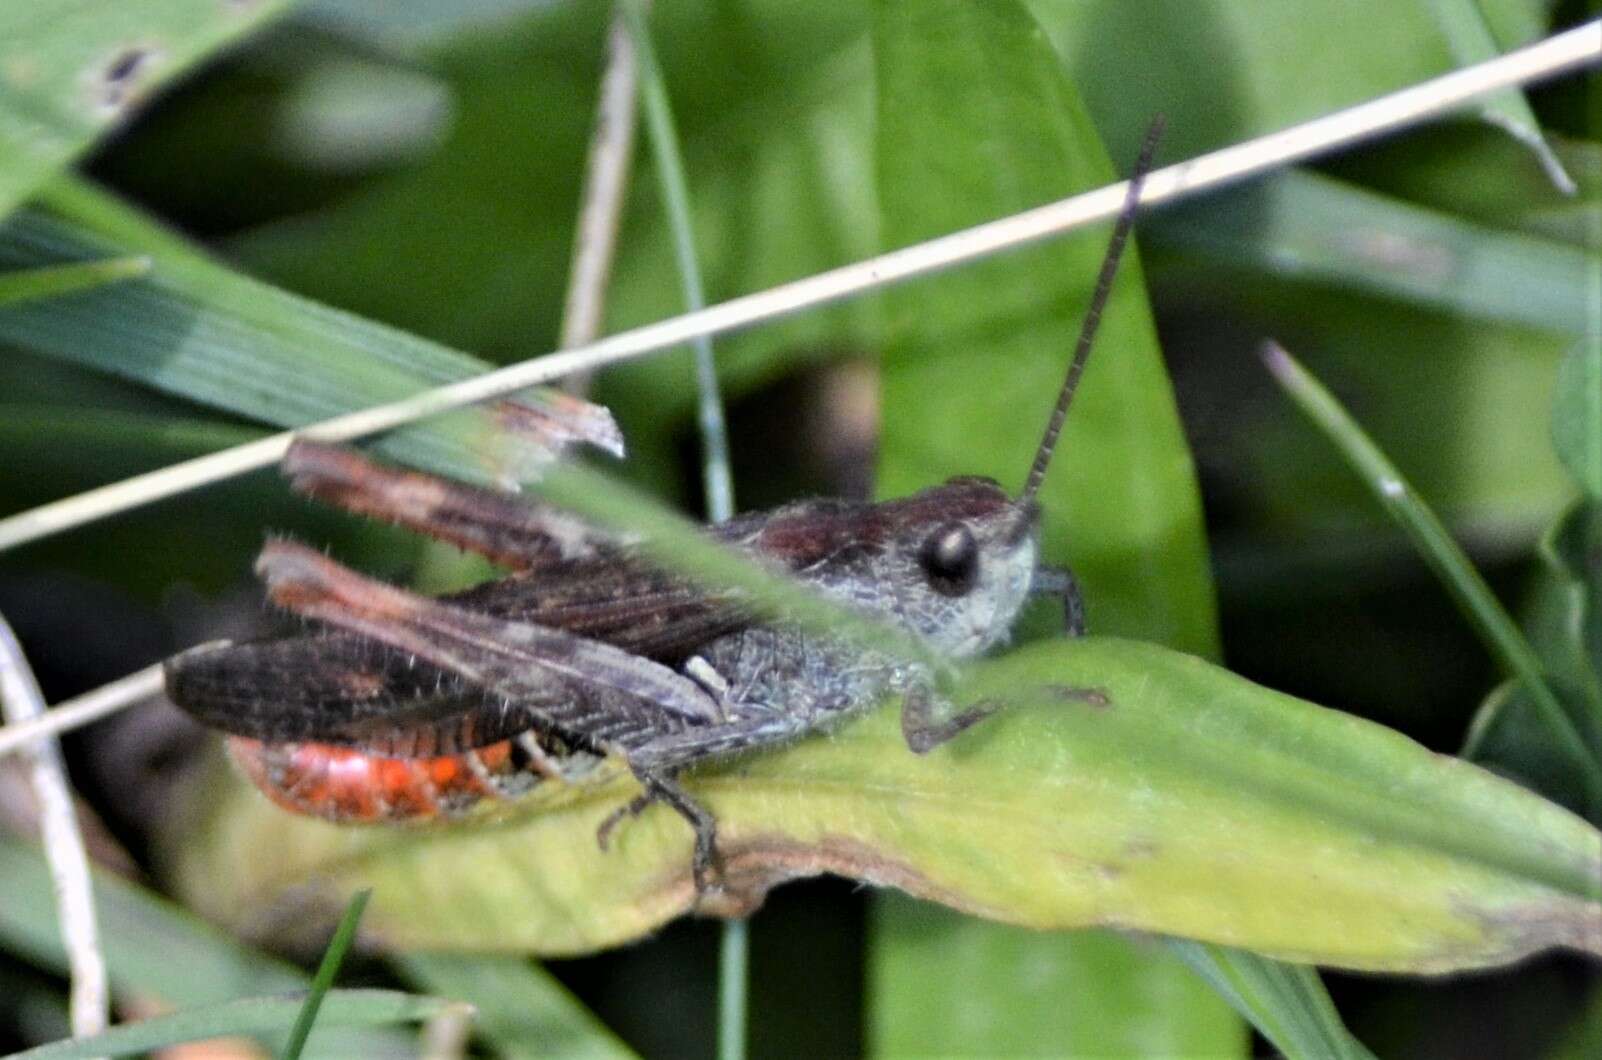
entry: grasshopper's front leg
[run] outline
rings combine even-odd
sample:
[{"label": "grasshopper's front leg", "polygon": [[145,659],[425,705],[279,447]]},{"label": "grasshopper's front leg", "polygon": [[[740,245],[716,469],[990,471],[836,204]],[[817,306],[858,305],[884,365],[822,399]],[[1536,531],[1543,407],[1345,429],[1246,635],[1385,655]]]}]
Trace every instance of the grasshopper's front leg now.
[{"label": "grasshopper's front leg", "polygon": [[1035,569],[1029,589],[1030,595],[1047,595],[1060,597],[1063,603],[1064,613],[1065,635],[1072,637],[1084,636],[1086,630],[1085,613],[1082,594],[1077,579],[1069,568],[1042,565]]},{"label": "grasshopper's front leg", "polygon": [[918,754],[924,754],[955,737],[996,712],[1000,707],[987,701],[953,714],[949,713],[949,704],[935,693],[929,683],[919,682],[910,686],[904,694],[901,715],[902,732],[909,749]]}]

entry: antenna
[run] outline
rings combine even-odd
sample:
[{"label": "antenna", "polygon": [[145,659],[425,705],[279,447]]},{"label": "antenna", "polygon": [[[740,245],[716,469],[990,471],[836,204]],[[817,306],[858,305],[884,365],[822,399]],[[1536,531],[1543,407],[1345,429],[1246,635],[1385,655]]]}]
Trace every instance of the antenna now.
[{"label": "antenna", "polygon": [[1063,386],[1028,475],[1020,499],[1021,503],[1031,501],[1041,485],[1065,421],[1068,410],[1084,370],[1125,246],[1133,228],[1141,189],[1150,170],[1157,145],[1166,123],[1165,117],[1159,113],[1153,120],[1145,136],[1139,156],[1129,179],[1125,199],[1117,219],[1078,338]]}]

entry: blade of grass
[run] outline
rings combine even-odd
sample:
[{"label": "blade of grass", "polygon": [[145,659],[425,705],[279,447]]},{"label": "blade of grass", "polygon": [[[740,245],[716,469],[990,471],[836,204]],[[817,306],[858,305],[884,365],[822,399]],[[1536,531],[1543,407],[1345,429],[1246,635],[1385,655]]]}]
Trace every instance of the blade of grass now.
[{"label": "blade of grass", "polygon": [[[303,1009],[303,1000],[297,997],[259,997],[198,1006],[120,1026],[89,1038],[48,1044],[15,1054],[8,1060],[90,1060],[95,1057],[128,1055],[163,1049],[186,1042],[277,1033],[289,1026]],[[460,1004],[449,999],[411,995],[395,991],[371,989],[348,989],[328,992],[323,1001],[321,1019],[325,1026],[349,1028],[424,1021]]]},{"label": "blade of grass", "polygon": [[1479,636],[1506,672],[1522,681],[1554,743],[1575,766],[1586,787],[1587,803],[1593,813],[1602,812],[1602,767],[1545,680],[1538,656],[1465,554],[1431,510],[1418,497],[1402,475],[1330,393],[1284,349],[1270,341],[1261,352],[1269,371],[1294,401],[1331,440],[1377,498],[1413,540],[1420,553],[1448,589]]},{"label": "blade of grass", "polygon": [[550,974],[524,957],[417,952],[396,956],[395,964],[407,979],[430,994],[458,998],[471,1004],[477,1012],[477,1025],[483,1038],[505,1060],[552,1056],[565,1057],[626,1058],[634,1055],[605,1025]]},{"label": "blade of grass", "polygon": [[[588,370],[708,335],[730,331],[1040,241],[1115,215],[1125,192],[1124,181],[1097,190],[667,320],[608,337],[585,347],[528,361],[410,397],[317,423],[303,429],[327,441],[349,440],[384,431],[583,370]],[[1526,48],[1282,131],[1153,172],[1147,179],[1143,202],[1151,206],[1255,175],[1443,114],[1492,91],[1551,77],[1595,62],[1602,51],[1602,22],[1593,21]],[[122,511],[267,466],[279,460],[292,437],[287,432],[251,445],[221,452],[33,509],[0,521],[0,551]]]},{"label": "blade of grass", "polygon": [[[1602,501],[1602,322],[1592,319],[1584,335],[1560,365],[1553,393],[1552,440],[1559,458],[1585,494],[1594,502]],[[1591,299],[1590,317],[1602,315],[1602,256],[1592,253],[1588,282]]]},{"label": "blade of grass", "polygon": [[[694,243],[688,187],[678,137],[664,78],[651,41],[642,0],[622,0],[619,8],[629,27],[638,60],[641,98],[666,214],[672,231],[685,308],[691,314],[706,307],[706,298]],[[708,514],[714,523],[726,520],[733,513],[733,493],[726,428],[710,338],[703,335],[693,339],[698,397],[698,425],[701,433],[704,459],[703,476]]]},{"label": "blade of grass", "polygon": [[[483,373],[489,365],[460,351],[305,299],[225,268],[198,248],[86,180],[66,179],[51,184],[40,200],[56,217],[31,209],[17,214],[0,231],[0,261],[29,265],[114,253],[140,253],[155,263],[147,279],[0,313],[0,337],[43,355],[83,365],[267,423],[294,426],[382,398],[397,398],[425,387]],[[496,474],[489,444],[500,436],[497,426],[475,414],[469,420],[456,417],[390,439],[384,444],[396,457],[482,482]]]},{"label": "blade of grass", "polygon": [[299,1060],[309,1034],[346,954],[354,941],[362,915],[372,894],[371,889],[361,889],[352,896],[317,969],[306,997],[297,1016],[282,1054],[283,1060]]},{"label": "blade of grass", "polygon": [[[247,948],[179,906],[140,887],[104,873],[94,872],[95,903],[100,915],[102,940],[113,987],[120,994],[137,995],[180,1006],[210,1004],[259,993],[304,991],[310,978],[293,966]],[[49,872],[38,849],[0,834],[0,946],[57,973],[66,970],[66,955],[56,931]],[[397,1054],[407,1043],[389,1034],[367,1030],[359,1034],[321,1035],[308,1052],[328,1056]],[[286,1015],[277,1030],[286,1030],[290,1021]]]},{"label": "blade of grass", "polygon": [[[665,79],[650,36],[643,0],[621,0],[619,10],[629,28],[638,62],[640,92],[660,188],[673,239],[686,312],[694,312],[705,308],[705,292],[694,241],[687,179]],[[697,420],[703,447],[703,486],[708,516],[713,523],[727,522],[735,509],[726,424],[710,338],[703,336],[693,341],[697,391]],[[743,1060],[747,1038],[748,932],[745,919],[724,919],[719,951],[718,1055],[725,1060]]]},{"label": "blade of grass", "polygon": [[1249,1020],[1280,1052],[1290,1059],[1373,1060],[1373,1055],[1347,1031],[1318,975],[1311,967],[1272,961],[1245,951],[1187,940],[1167,939],[1169,949],[1212,985],[1241,1015]]},{"label": "blade of grass", "polygon": [[[1536,116],[1522,93],[1511,89],[1488,97],[1479,105],[1482,119],[1503,130],[1531,151],[1555,187],[1564,194],[1571,195],[1577,191],[1576,185],[1545,138]],[[1429,5],[1454,57],[1461,66],[1481,62],[1498,54],[1501,49],[1477,0],[1430,0]]]},{"label": "blade of grass", "polygon": [[47,298],[89,289],[122,280],[144,275],[152,267],[149,256],[131,256],[84,263],[21,270],[0,274],[0,306]]},{"label": "blade of grass", "polygon": [[1594,304],[1587,274],[1594,255],[1564,242],[1496,229],[1424,208],[1310,171],[1295,170],[1277,174],[1253,185],[1165,212],[1148,227],[1155,245],[1194,251],[1283,276],[1309,279],[1445,310],[1453,314],[1575,334],[1584,333]]}]

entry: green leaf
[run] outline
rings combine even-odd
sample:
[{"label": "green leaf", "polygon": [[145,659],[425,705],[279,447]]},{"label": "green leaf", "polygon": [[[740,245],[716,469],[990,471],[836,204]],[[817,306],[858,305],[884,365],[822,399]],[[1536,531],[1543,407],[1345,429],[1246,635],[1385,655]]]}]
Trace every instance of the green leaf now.
[{"label": "green leaf", "polygon": [[151,264],[147,257],[129,257],[72,265],[48,267],[0,273],[0,306],[45,298],[87,289],[147,273]]},{"label": "green leaf", "polygon": [[288,0],[261,0],[251,3],[225,3],[214,0],[157,0],[135,4],[111,0],[12,0],[0,12],[0,218],[13,211],[56,171],[66,166],[104,132],[122,122],[164,84],[210,54],[288,8]]},{"label": "green leaf", "polygon": [[284,1060],[299,1060],[309,1035],[347,952],[354,941],[362,914],[371,896],[370,890],[360,890],[352,896],[319,965],[291,1029],[288,1042],[281,1054]]},{"label": "green leaf", "polygon": [[547,972],[523,958],[432,953],[406,953],[394,958],[404,976],[432,994],[461,999],[476,1009],[475,1028],[503,1060],[543,1057],[599,1057],[622,1058],[634,1055],[602,1022]]},{"label": "green leaf", "polygon": [[1241,1014],[1249,1019],[1280,1052],[1289,1058],[1341,1058],[1345,1060],[1372,1060],[1372,1054],[1348,1033],[1314,968],[1273,963],[1249,953],[1174,939],[1170,944],[1174,952],[1207,981]]},{"label": "green leaf", "polygon": [[1452,122],[1419,128],[1407,137],[1373,144],[1361,152],[1329,160],[1324,168],[1332,174],[1388,196],[1484,226],[1585,246],[1589,221],[1602,197],[1602,145],[1553,134],[1549,137],[1566,170],[1579,186],[1576,195],[1559,192],[1538,166],[1530,164],[1529,151],[1509,137],[1487,126]]},{"label": "green leaf", "polygon": [[1337,401],[1312,375],[1279,346],[1270,343],[1263,352],[1268,369],[1302,410],[1326,434],[1379,501],[1409,535],[1425,562],[1434,570],[1490,652],[1508,674],[1517,677],[1529,697],[1553,747],[1562,753],[1583,785],[1588,815],[1602,815],[1602,754],[1585,739],[1548,684],[1538,656],[1463,551],[1398,470]]},{"label": "green leaf", "polygon": [[[0,311],[0,338],[41,354],[101,370],[203,403],[280,426],[298,426],[481,372],[487,365],[458,351],[271,287],[213,262],[203,252],[87,182],[62,179],[45,191],[44,201],[66,219],[27,209],[0,227],[0,265],[27,265],[131,251],[149,256],[155,266],[148,278]],[[386,436],[379,448],[401,459],[482,482],[493,475],[504,455],[499,430],[484,412],[449,414]]]},{"label": "green leaf", "polygon": [[1593,253],[1562,242],[1487,227],[1403,202],[1313,172],[1296,170],[1277,174],[1243,188],[1163,211],[1151,226],[1154,245],[1204,256],[1207,260],[1310,282],[1336,285],[1451,313],[1461,318],[1484,319],[1572,334],[1584,334],[1593,314]]},{"label": "green leaf", "polygon": [[[1115,176],[1086,113],[1035,25],[1020,8],[996,4],[914,3],[883,5],[878,36],[878,175],[885,246],[894,248],[1108,182]],[[1045,560],[1072,563],[1084,586],[1092,630],[1145,637],[1203,653],[1216,651],[1211,587],[1196,484],[1144,296],[1138,257],[1127,255],[1042,494]],[[878,490],[884,496],[903,495],[955,473],[987,474],[1006,482],[1022,482],[1058,390],[1106,243],[1105,231],[1036,248],[891,292],[885,297],[892,335],[884,357]]]},{"label": "green leaf", "polygon": [[1267,4],[1252,0],[1192,0],[1186,3],[1128,4],[1037,0],[1029,5],[1050,36],[1115,154],[1134,151],[1143,125],[1158,111],[1169,116],[1173,157],[1182,158],[1311,119],[1446,72],[1458,65],[1426,4],[1391,0],[1303,0],[1294,4]]},{"label": "green leaf", "polygon": [[[15,452],[27,450],[31,460],[54,451],[67,453],[90,448],[111,461],[134,455],[127,473],[152,463],[174,460],[258,439],[263,431],[210,419],[172,417],[99,408],[91,418],[79,406],[0,402],[0,440]],[[108,471],[103,464],[96,469],[103,477]],[[62,465],[70,465],[71,456],[64,456]]]},{"label": "green leaf", "polygon": [[1202,981],[1165,953],[1155,941],[1124,937],[1108,932],[1085,932],[1043,937],[1037,932],[986,923],[894,895],[875,901],[872,911],[875,946],[870,950],[867,988],[869,1053],[882,1057],[944,1055],[1249,1056],[1249,1037],[1244,1026]]},{"label": "green leaf", "polygon": [[1591,318],[1588,331],[1565,357],[1559,368],[1553,398],[1552,421],[1553,444],[1560,458],[1583,492],[1594,501],[1602,502],[1602,313],[1597,307],[1602,296],[1602,260],[1594,251],[1589,257],[1587,284],[1590,294],[1589,310]]},{"label": "green leaf", "polygon": [[[1264,689],[1199,660],[1143,643],[1094,638],[1038,643],[979,669],[961,701],[1006,701],[1009,710],[922,758],[905,750],[895,713],[881,710],[825,738],[694,772],[685,785],[719,819],[720,846],[736,903],[787,877],[827,871],[887,885],[972,913],[1046,930],[1102,924],[1204,939],[1303,962],[1376,970],[1444,971],[1506,962],[1555,944],[1601,952],[1602,871],[1593,855],[1602,836],[1575,816],[1471,765],[1438,755],[1381,726]],[[176,881],[187,899],[209,915],[245,929],[293,901],[299,914],[364,885],[376,888],[368,926],[396,948],[456,947],[553,954],[586,952],[639,937],[691,908],[690,831],[676,814],[659,806],[620,827],[607,854],[594,842],[598,824],[637,790],[614,763],[587,785],[539,790],[493,819],[432,830],[347,829],[286,815],[236,781],[195,794],[206,819],[176,854]],[[1069,696],[1071,689],[1100,689],[1106,705]]]},{"label": "green leaf", "polygon": [[[438,41],[417,56],[451,90],[454,118],[444,143],[426,162],[368,182],[324,209],[257,228],[228,244],[232,254],[285,286],[463,347],[493,351],[555,344],[597,71],[587,64],[603,51],[607,6],[566,4],[547,7],[501,26],[492,41],[477,33]],[[651,16],[654,36],[674,102],[694,208],[695,238],[709,299],[714,302],[870,256],[877,248],[870,149],[872,72],[863,5],[751,0],[736,19],[715,4],[656,5]],[[735,397],[798,365],[873,350],[878,336],[878,305],[861,298],[718,340],[719,381]],[[694,376],[687,354],[656,357],[603,372],[597,394],[629,427],[629,478],[665,489],[677,482],[675,431],[693,422]],[[641,150],[607,305],[608,331],[648,323],[682,311],[673,244],[648,152]],[[506,135],[539,113],[539,136]],[[414,219],[448,217],[450,238]],[[703,61],[710,46],[723,58],[715,67]]]},{"label": "green leaf", "polygon": [[[122,1025],[94,1036],[53,1043],[14,1054],[10,1060],[92,1060],[97,1057],[131,1055],[185,1043],[219,1038],[282,1032],[294,1022],[302,1006],[301,997],[258,997],[195,1007]],[[363,1027],[425,1020],[449,1011],[456,1002],[377,989],[352,989],[329,992],[323,1003],[320,1019],[328,1027]]]},{"label": "green leaf", "polygon": [[[1588,748],[1602,748],[1602,571],[1586,558],[1602,548],[1602,505],[1580,503],[1555,525],[1541,543],[1542,566],[1522,617],[1527,639],[1539,654],[1549,681],[1564,711]],[[1587,810],[1585,776],[1553,736],[1536,702],[1520,683],[1509,681],[1493,690],[1474,717],[1462,754],[1495,769],[1579,812]]]},{"label": "green leaf", "polygon": [[[256,994],[304,991],[310,979],[293,965],[251,950],[171,902],[116,877],[96,873],[95,901],[101,929],[101,942],[114,989],[122,996],[148,998],[167,1005],[202,1006]],[[0,930],[0,946],[62,975],[69,966],[59,938],[51,876],[41,853],[33,847],[0,835]],[[319,1034],[307,1053],[330,1057],[392,1053],[404,1048],[407,1042],[382,1032]]]},{"label": "green leaf", "polygon": [[[874,35],[878,100],[875,150],[883,247],[901,246],[1107,183],[1119,175],[1039,29],[1018,4],[879,3]],[[1125,260],[1050,475],[1042,491],[1045,560],[1072,563],[1084,587],[1091,629],[1142,636],[1202,652],[1216,652],[1216,634],[1197,491],[1142,289],[1138,257],[1132,248]],[[892,291],[885,298],[888,333],[881,374],[882,414],[877,481],[881,495],[897,496],[956,473],[979,473],[1020,483],[1045,425],[1107,244],[1101,231]],[[887,1054],[1021,1048],[1028,1042],[1093,1041],[1100,1035],[1151,1033],[1130,1005],[1110,1006],[1092,1021],[1078,1006],[1041,1004],[1048,994],[1082,994],[1084,962],[1108,955],[1076,938],[1042,937],[941,917],[949,977],[966,1001],[928,992],[926,919],[936,915],[899,902],[877,910],[873,924],[873,1031],[877,1048]],[[1204,999],[1169,1011],[1161,1034],[1183,1038],[1233,1029],[1217,1002]],[[1175,972],[1127,950],[1116,963],[1125,1002]],[[1069,1025],[1079,1038],[1052,1033]]]},{"label": "green leaf", "polygon": [[[1499,40],[1478,0],[1430,0],[1429,6],[1458,65],[1466,66],[1492,58],[1511,47],[1528,43],[1528,39]],[[1575,186],[1555,153],[1545,139],[1537,119],[1522,91],[1509,89],[1487,97],[1477,107],[1484,120],[1502,129],[1532,152],[1556,187],[1572,193]],[[1497,7],[1508,8],[1510,4],[1498,3]]]}]

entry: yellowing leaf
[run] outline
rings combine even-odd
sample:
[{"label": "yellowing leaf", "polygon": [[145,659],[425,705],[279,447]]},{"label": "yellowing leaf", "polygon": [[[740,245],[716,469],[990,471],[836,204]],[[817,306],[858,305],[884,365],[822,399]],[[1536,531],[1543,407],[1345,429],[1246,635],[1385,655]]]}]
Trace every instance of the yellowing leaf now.
[{"label": "yellowing leaf", "polygon": [[[717,815],[730,891],[718,908],[744,905],[783,879],[831,871],[902,890],[979,915],[1047,930],[1106,924],[1226,943],[1293,960],[1372,970],[1443,971],[1502,963],[1554,945],[1602,952],[1602,835],[1574,815],[1468,763],[1436,754],[1381,726],[1262,688],[1200,660],[1144,643],[1095,639],[1037,644],[980,669],[964,697],[1006,700],[1006,711],[926,757],[907,752],[890,709],[782,752],[746,757],[689,776],[687,785]],[[376,888],[366,926],[392,946],[576,954],[637,938],[693,907],[689,829],[669,809],[655,808],[618,828],[610,854],[596,848],[595,827],[636,789],[616,774],[598,786],[549,791],[499,822],[435,829],[337,827],[290,817],[236,784],[203,804],[207,822],[178,853],[178,881],[190,900],[212,915],[258,931],[305,921],[308,898],[325,898],[330,910],[357,886]],[[1097,689],[1104,704],[1072,693],[1073,689]]]}]

